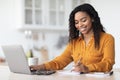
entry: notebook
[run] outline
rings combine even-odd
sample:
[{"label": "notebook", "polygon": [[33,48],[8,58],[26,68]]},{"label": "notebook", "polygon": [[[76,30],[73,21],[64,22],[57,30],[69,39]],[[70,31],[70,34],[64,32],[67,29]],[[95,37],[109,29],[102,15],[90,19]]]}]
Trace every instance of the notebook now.
[{"label": "notebook", "polygon": [[6,60],[8,64],[10,71],[16,73],[31,74],[33,74],[33,72],[31,72],[30,67],[29,67],[27,59],[23,49],[21,45],[3,45],[5,46],[1,46],[5,55]]}]

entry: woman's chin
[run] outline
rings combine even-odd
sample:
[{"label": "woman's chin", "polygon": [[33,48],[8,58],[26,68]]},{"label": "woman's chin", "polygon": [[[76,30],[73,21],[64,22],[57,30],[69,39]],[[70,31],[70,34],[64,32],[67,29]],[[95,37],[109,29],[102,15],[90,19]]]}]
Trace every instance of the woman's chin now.
[{"label": "woman's chin", "polygon": [[85,34],[87,34],[87,32],[85,31],[80,32],[84,35]]}]

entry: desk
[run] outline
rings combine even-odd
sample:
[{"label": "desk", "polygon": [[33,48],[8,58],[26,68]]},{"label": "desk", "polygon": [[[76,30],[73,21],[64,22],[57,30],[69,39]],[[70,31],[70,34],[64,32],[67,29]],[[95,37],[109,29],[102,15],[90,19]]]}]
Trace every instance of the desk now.
[{"label": "desk", "polygon": [[120,68],[119,70],[115,70],[113,75],[111,76],[104,77],[102,78],[94,77],[92,76],[93,77],[88,76],[90,77],[86,76],[84,75],[86,74],[78,75],[61,75],[60,73],[56,72],[55,74],[49,75],[32,75],[22,74],[14,73],[10,72],[8,66],[0,66],[0,79],[5,80],[119,80],[120,78]]}]

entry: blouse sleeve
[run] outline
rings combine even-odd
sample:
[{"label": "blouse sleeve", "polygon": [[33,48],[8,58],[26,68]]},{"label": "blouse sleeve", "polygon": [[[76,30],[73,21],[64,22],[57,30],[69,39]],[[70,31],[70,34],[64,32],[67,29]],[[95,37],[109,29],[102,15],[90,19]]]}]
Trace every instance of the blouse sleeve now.
[{"label": "blouse sleeve", "polygon": [[103,52],[103,60],[102,58],[101,62],[94,64],[85,65],[88,67],[89,71],[101,71],[99,72],[103,71],[102,72],[110,71],[115,63],[115,47],[114,43],[115,45],[114,41],[114,37],[110,35],[111,36],[107,36],[104,43]]},{"label": "blouse sleeve", "polygon": [[66,66],[71,62],[73,61],[72,56],[71,57],[72,51],[71,52],[72,48],[72,47],[70,43],[69,43],[66,48],[62,54],[51,61],[46,63],[45,62],[45,66],[47,70],[51,69],[58,70],[62,69]]}]

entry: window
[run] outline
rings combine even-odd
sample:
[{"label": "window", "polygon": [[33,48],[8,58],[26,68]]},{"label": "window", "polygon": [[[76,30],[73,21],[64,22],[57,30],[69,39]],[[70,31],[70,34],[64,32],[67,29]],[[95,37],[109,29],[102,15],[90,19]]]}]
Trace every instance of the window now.
[{"label": "window", "polygon": [[66,26],[68,26],[68,21],[69,15],[72,9],[78,5],[82,3],[84,3],[82,2],[86,0],[24,0],[24,26],[25,27],[27,26],[29,28],[36,28],[37,26],[37,30],[39,27],[40,29],[44,28],[51,29],[49,28],[56,29],[63,29],[63,30],[67,28]]}]

